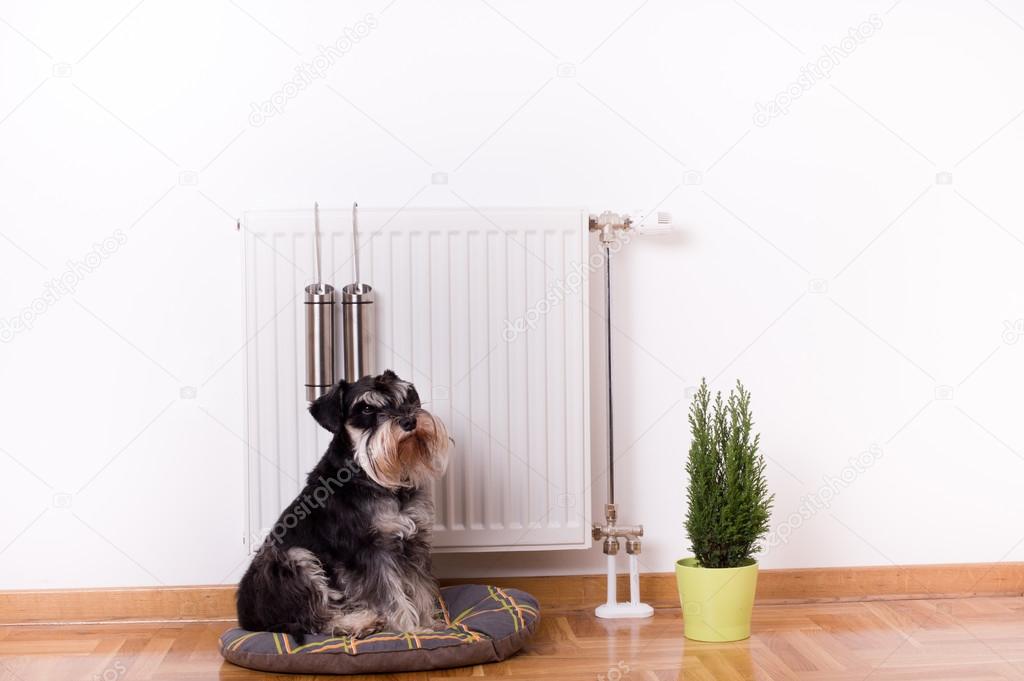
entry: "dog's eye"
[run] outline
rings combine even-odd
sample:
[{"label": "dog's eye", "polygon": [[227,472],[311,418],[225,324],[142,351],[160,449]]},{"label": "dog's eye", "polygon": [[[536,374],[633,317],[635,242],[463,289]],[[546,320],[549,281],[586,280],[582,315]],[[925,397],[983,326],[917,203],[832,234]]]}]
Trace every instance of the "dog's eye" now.
[{"label": "dog's eye", "polygon": [[361,414],[366,415],[372,414],[374,412],[374,408],[372,406],[368,405],[363,405],[360,411]]}]

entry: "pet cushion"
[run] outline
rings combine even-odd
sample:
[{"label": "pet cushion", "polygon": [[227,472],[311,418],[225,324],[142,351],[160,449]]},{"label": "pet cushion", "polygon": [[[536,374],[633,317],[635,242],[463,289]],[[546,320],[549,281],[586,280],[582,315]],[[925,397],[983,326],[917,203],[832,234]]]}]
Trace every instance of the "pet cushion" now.
[{"label": "pet cushion", "polygon": [[539,621],[539,606],[535,598],[522,591],[482,585],[461,585],[441,588],[437,619],[443,619],[446,628],[430,632],[381,632],[361,638],[308,635],[303,645],[299,645],[291,635],[271,632],[251,632],[238,628],[227,631],[220,638],[221,653],[226,660],[241,666],[269,672],[316,674],[350,674],[417,671],[473,665],[503,660],[518,651],[535,631]]}]

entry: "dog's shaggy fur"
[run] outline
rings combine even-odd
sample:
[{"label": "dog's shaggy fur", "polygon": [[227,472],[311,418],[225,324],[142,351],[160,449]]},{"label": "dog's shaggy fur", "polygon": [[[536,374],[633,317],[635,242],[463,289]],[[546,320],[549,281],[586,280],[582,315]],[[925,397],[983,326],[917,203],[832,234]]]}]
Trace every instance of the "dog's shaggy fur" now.
[{"label": "dog's shaggy fur", "polygon": [[445,473],[450,439],[442,422],[422,409],[416,389],[390,371],[349,384],[341,381],[309,407],[313,417],[334,436],[325,454],[309,476],[304,490],[279,518],[240,582],[237,598],[238,623],[247,630],[285,632],[302,639],[305,633],[363,636],[380,630],[421,631],[431,627],[437,588],[430,566],[430,537],[434,510],[425,484]]}]

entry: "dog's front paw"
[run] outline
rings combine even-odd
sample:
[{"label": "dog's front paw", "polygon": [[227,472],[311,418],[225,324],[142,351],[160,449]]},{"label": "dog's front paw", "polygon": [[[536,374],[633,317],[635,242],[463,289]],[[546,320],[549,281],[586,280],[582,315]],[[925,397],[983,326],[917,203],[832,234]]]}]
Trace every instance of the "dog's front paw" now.
[{"label": "dog's front paw", "polygon": [[381,631],[385,630],[385,619],[377,613],[371,610],[359,610],[339,614],[334,617],[330,624],[330,628],[332,636],[348,636],[356,638],[362,638]]},{"label": "dog's front paw", "polygon": [[354,638],[364,638],[387,630],[385,619],[378,617],[363,627],[355,628],[350,635]]}]

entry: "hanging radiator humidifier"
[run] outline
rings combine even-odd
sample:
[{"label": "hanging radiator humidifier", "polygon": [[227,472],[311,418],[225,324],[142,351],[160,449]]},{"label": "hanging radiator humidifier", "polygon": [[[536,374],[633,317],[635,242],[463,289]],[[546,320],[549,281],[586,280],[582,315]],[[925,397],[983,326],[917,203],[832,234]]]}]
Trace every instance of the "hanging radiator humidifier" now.
[{"label": "hanging radiator humidifier", "polygon": [[335,290],[331,285],[323,283],[319,213],[318,204],[314,204],[314,260],[316,281],[305,288],[306,350],[306,379],[305,384],[307,401],[312,402],[329,390],[335,380],[334,356],[335,350]]},{"label": "hanging radiator humidifier", "polygon": [[353,252],[352,258],[353,264],[354,282],[343,287],[340,298],[343,327],[344,349],[344,379],[349,382],[356,381],[364,376],[376,373],[375,358],[376,331],[375,324],[375,304],[373,288],[361,280],[358,229],[358,204],[354,203],[352,208]]},{"label": "hanging radiator humidifier", "polygon": [[[607,619],[626,618],[645,618],[653,615],[653,607],[640,601],[640,589],[638,555],[642,552],[643,525],[618,525],[618,514],[615,500],[613,418],[611,297],[612,292],[611,263],[613,252],[618,250],[617,234],[635,231],[642,234],[672,231],[671,215],[661,212],[640,215],[636,218],[607,211],[589,218],[589,230],[597,233],[604,251],[605,277],[605,334],[606,346],[608,491],[604,525],[592,525],[592,536],[595,541],[603,541],[602,547],[607,559],[607,602],[595,608],[596,617]],[[620,549],[620,540],[624,540],[629,562],[630,599],[626,602],[617,602],[616,557]]]}]

